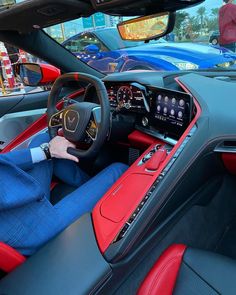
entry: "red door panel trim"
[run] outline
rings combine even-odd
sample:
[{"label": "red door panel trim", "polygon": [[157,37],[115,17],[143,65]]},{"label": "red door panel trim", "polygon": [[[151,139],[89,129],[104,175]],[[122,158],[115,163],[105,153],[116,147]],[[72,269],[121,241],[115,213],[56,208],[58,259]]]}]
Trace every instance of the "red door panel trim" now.
[{"label": "red door panel trim", "polygon": [[156,294],[165,295],[172,295],[176,282],[178,274],[186,248],[186,246],[181,244],[176,244],[178,245],[173,245],[163,252],[163,253],[154,265],[146,277],[141,286],[137,294],[138,295],[158,295]]}]

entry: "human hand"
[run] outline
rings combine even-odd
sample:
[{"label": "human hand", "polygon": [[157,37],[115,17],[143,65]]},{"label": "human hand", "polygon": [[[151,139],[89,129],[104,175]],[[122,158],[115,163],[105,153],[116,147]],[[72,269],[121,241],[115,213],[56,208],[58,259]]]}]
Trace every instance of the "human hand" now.
[{"label": "human hand", "polygon": [[52,157],[56,158],[72,160],[72,161],[79,162],[79,159],[76,157],[72,155],[71,155],[67,152],[67,148],[71,147],[73,148],[77,147],[72,143],[65,138],[60,136],[55,136],[49,143],[49,148],[51,156]]}]

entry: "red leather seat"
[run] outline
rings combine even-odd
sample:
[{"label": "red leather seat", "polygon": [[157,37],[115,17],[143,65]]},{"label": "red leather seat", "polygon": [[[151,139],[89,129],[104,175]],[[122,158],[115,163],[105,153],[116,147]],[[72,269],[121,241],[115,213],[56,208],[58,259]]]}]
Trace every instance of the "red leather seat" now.
[{"label": "red leather seat", "polygon": [[17,251],[11,247],[2,242],[0,242],[0,269],[7,273],[12,271],[13,270],[18,266],[25,262],[26,258],[21,254]]},{"label": "red leather seat", "polygon": [[166,250],[160,257],[149,272],[142,284],[137,295],[216,295],[220,294],[227,295],[236,295],[236,262],[232,259],[213,253],[196,249],[188,248],[184,245],[173,245]]}]

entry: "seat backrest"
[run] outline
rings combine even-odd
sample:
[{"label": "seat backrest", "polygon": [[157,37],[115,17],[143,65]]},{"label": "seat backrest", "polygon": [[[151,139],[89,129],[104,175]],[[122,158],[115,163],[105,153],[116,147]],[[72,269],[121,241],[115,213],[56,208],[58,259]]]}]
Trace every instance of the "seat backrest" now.
[{"label": "seat backrest", "polygon": [[137,295],[155,295],[159,294],[164,295],[172,295],[175,285],[182,260],[184,253],[186,249],[186,246],[181,244],[177,244],[171,246],[164,251],[147,275],[141,286],[138,291]]}]

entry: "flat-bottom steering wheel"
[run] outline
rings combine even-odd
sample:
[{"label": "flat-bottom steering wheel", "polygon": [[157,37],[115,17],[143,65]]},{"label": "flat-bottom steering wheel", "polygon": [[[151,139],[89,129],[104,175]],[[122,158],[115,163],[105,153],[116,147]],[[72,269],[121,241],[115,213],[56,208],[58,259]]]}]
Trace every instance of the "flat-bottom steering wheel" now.
[{"label": "flat-bottom steering wheel", "polygon": [[[110,125],[110,106],[105,86],[101,80],[93,76],[80,73],[68,73],[60,76],[54,83],[49,96],[47,109],[48,125],[49,133],[52,139],[58,134],[58,130],[62,128],[64,137],[75,144],[81,142],[86,136],[90,138],[92,142],[91,146],[86,150],[75,148],[68,148],[68,153],[69,153],[79,158],[85,158],[95,156],[104,142],[108,134]],[[73,81],[89,83],[95,87],[100,104],[100,105],[88,102],[77,102],[72,104],[60,111],[55,107],[59,99],[59,95],[64,84]]]}]

